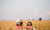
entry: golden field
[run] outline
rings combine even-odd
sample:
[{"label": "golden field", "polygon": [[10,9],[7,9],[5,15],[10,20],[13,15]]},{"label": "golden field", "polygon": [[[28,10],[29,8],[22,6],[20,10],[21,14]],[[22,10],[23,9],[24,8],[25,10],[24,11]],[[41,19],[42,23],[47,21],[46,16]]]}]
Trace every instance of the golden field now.
[{"label": "golden field", "polygon": [[[28,22],[30,21],[31,23],[32,21],[33,27],[34,28],[37,30],[50,30],[50,21],[39,21],[31,20],[33,21],[27,20],[28,21],[22,20],[23,22],[23,27],[25,30],[27,23]],[[12,29],[16,28],[16,21],[0,21],[0,30],[14,30]]]}]

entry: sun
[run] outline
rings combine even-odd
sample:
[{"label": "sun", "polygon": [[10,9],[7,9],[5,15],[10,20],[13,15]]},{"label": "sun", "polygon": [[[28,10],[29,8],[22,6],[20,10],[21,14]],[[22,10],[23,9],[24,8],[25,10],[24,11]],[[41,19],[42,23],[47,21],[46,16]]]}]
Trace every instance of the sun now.
[{"label": "sun", "polygon": [[38,12],[38,9],[34,9],[35,12]]}]

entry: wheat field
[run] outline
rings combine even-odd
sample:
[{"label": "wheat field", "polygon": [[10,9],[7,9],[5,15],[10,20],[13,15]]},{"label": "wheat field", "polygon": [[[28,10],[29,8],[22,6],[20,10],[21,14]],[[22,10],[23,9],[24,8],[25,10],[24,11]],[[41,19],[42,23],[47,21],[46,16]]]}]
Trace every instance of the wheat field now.
[{"label": "wheat field", "polygon": [[[32,22],[33,26],[34,29],[35,27],[35,30],[50,30],[50,21],[39,21],[31,20],[33,21],[27,20],[27,21],[23,20],[22,19],[23,25],[24,30],[25,29],[27,24],[27,22],[29,22],[29,21]],[[16,28],[16,21],[0,21],[0,30],[14,30],[12,29]]]}]

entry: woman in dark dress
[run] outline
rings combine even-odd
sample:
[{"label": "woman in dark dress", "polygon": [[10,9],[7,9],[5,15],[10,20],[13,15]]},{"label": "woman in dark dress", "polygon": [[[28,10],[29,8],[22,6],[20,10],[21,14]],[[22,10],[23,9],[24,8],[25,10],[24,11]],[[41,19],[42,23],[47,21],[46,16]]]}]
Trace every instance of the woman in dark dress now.
[{"label": "woman in dark dress", "polygon": [[27,24],[26,30],[34,30],[32,28],[32,24],[33,23],[29,22]]}]

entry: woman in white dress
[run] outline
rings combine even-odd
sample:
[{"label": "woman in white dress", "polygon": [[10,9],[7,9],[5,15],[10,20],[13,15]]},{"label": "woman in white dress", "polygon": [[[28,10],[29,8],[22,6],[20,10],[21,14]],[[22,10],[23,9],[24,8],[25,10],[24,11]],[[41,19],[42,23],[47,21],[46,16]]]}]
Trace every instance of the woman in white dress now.
[{"label": "woman in white dress", "polygon": [[21,20],[17,20],[16,23],[16,29],[14,30],[23,30],[22,26],[23,22]]}]

